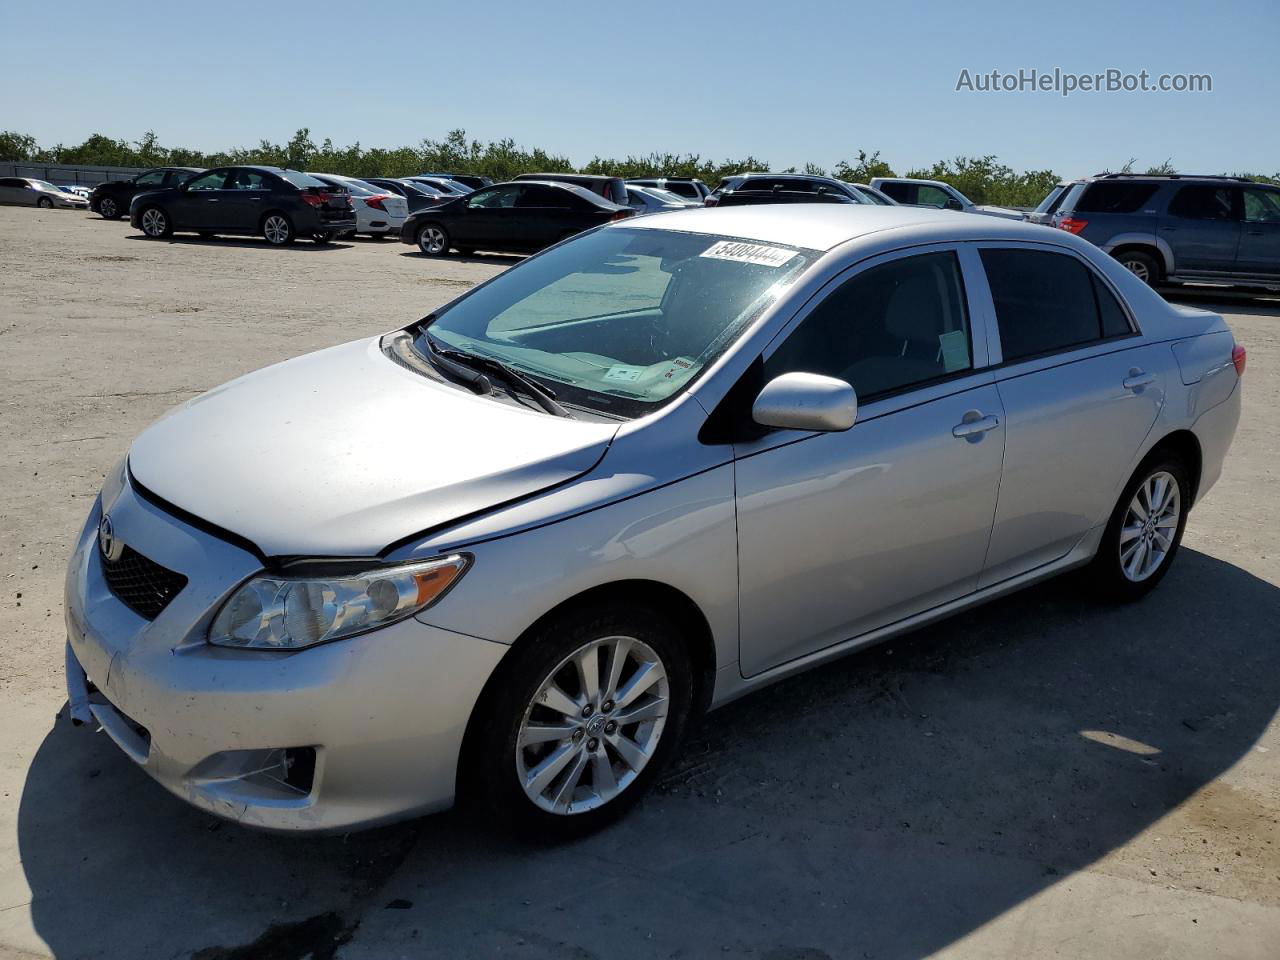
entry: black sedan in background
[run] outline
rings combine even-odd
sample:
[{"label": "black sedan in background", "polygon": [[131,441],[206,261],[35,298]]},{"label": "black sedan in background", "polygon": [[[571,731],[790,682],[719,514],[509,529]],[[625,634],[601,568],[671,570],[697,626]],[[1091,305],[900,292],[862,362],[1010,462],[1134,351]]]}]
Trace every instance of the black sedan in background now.
[{"label": "black sedan in background", "polygon": [[167,237],[176,231],[195,232],[206,238],[219,234],[260,235],[273,245],[285,245],[300,236],[327,244],[335,235],[355,231],[357,224],[349,193],[298,171],[266,166],[236,166],[215,169],[194,177],[177,187],[135,195],[130,208],[131,224],[151,238]]},{"label": "black sedan in background", "polygon": [[861,193],[850,184],[828,177],[813,175],[791,174],[781,175],[757,173],[749,173],[726,177],[705,200],[706,206],[722,206],[783,203],[854,203],[871,204],[875,201]]},{"label": "black sedan in background", "polygon": [[412,213],[403,225],[401,242],[415,244],[427,256],[441,256],[453,248],[465,256],[478,249],[524,253],[532,253],[575,234],[612,220],[624,219],[635,214],[633,209],[609,201],[585,188],[565,183],[522,181],[491,186],[432,208]]},{"label": "black sedan in background", "polygon": [[97,185],[89,195],[89,208],[107,220],[117,219],[126,214],[134,197],[141,192],[179,186],[194,175],[201,172],[204,168],[182,167],[164,167],[147,170],[130,179],[110,181]]},{"label": "black sedan in background", "polygon": [[425,186],[407,181],[390,178],[371,178],[361,178],[366,182],[388,190],[405,198],[407,202],[410,213],[429,207],[435,206],[452,198],[444,193]]}]

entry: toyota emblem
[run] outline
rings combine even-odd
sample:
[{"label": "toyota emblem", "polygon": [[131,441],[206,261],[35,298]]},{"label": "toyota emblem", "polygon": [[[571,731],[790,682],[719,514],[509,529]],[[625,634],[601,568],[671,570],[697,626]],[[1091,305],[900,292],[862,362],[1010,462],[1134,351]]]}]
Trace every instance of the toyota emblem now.
[{"label": "toyota emblem", "polygon": [[104,514],[99,524],[98,531],[98,539],[99,547],[104,558],[111,562],[119,561],[125,545],[115,537],[112,523],[110,518]]}]

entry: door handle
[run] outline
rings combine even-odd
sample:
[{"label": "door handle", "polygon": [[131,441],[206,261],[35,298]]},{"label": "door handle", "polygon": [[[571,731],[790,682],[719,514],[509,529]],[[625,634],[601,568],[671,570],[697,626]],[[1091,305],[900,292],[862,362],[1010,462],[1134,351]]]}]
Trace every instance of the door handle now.
[{"label": "door handle", "polygon": [[1131,368],[1129,375],[1123,382],[1123,387],[1127,390],[1136,391],[1155,382],[1156,376],[1153,374],[1145,372],[1137,368]]},{"label": "door handle", "polygon": [[207,197],[206,202],[213,203],[219,202],[219,198],[208,198]]},{"label": "door handle", "polygon": [[1249,230],[1245,232],[1252,236],[1260,236],[1264,235],[1264,231],[1258,230]]},{"label": "door handle", "polygon": [[953,427],[952,436],[974,442],[980,440],[982,435],[999,426],[999,418],[995,415],[982,415],[981,411],[971,410],[966,413],[961,423]]},{"label": "door handle", "polygon": [[1159,229],[1164,232],[1176,232],[1177,228],[1173,226],[1163,226]]}]

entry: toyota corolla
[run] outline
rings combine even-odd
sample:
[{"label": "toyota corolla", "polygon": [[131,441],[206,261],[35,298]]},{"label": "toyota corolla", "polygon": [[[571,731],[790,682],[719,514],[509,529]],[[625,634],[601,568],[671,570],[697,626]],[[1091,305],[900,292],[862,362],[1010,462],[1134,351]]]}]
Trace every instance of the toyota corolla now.
[{"label": "toyota corolla", "polygon": [[73,717],[99,725],[144,770],[176,795],[212,813],[275,830],[339,830],[447,808],[463,793],[501,821],[542,836],[592,830],[639,798],[676,751],[689,718],[778,679],[1058,573],[1082,567],[1095,593],[1130,601],[1155,587],[1173,564],[1189,512],[1217,480],[1239,416],[1244,353],[1219,315],[1168,304],[1102,252],[1066,232],[995,219],[872,205],[787,205],[684,211],[610,225],[551,247],[404,328],[303,356],[230,382],[178,408],[140,434],[106,482],[80,534],[66,579],[67,675]]}]

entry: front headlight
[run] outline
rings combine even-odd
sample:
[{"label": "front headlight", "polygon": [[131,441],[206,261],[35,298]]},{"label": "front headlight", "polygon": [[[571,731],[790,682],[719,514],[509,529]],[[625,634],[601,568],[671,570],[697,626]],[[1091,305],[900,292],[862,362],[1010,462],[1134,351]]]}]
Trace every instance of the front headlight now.
[{"label": "front headlight", "polygon": [[212,623],[208,639],[211,644],[239,648],[293,650],[362,633],[403,619],[434,604],[462,575],[470,562],[463,554],[399,567],[378,568],[342,576],[309,578],[258,576],[246,582],[225,602]]}]

